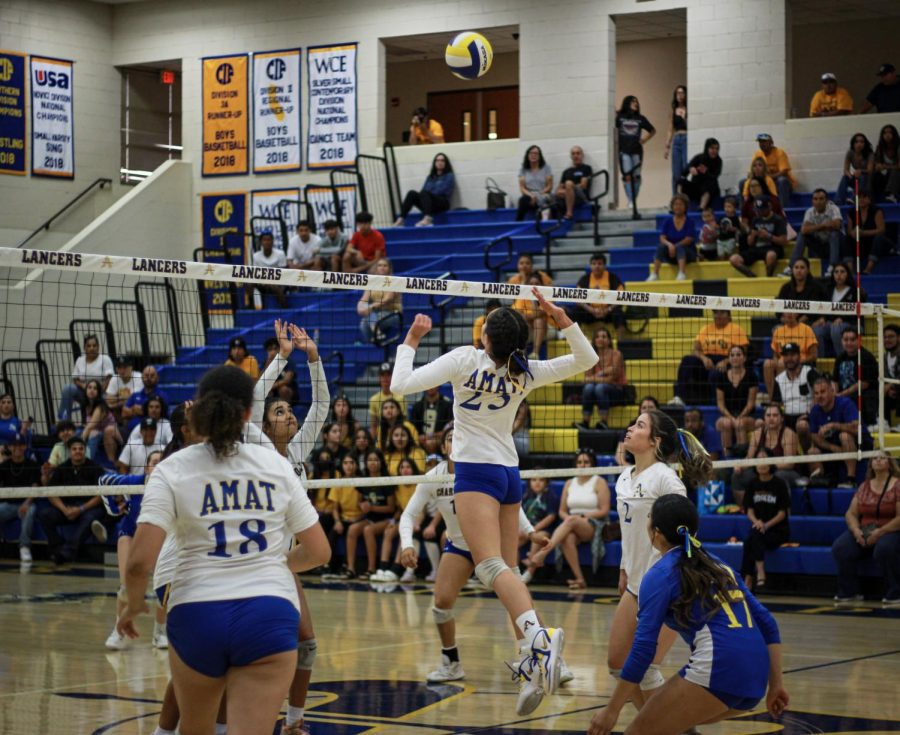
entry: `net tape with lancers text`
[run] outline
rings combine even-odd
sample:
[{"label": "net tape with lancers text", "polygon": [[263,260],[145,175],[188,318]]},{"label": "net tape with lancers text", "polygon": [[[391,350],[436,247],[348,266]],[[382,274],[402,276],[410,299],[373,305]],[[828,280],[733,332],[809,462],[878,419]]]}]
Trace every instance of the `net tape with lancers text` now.
[{"label": "net tape with lancers text", "polygon": [[[82,273],[114,274],[144,278],[156,276],[189,280],[226,281],[246,284],[277,285],[292,287],[356,290],[372,289],[400,293],[415,293],[470,298],[533,299],[530,285],[449,280],[413,276],[326,272],[138,257],[131,257],[25,249],[0,248],[0,266],[33,269],[42,268]],[[775,312],[789,311],[804,314],[856,314],[857,304],[761,298],[598,290],[571,287],[541,286],[538,290],[547,298],[554,301],[701,309],[720,309],[732,311]],[[883,312],[882,305],[864,303],[859,305],[862,316]]]}]

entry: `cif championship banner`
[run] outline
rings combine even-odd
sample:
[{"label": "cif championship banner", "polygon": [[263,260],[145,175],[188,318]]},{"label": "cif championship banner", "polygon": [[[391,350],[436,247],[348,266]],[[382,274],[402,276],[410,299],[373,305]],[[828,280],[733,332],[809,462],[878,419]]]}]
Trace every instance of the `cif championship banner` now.
[{"label": "cif championship banner", "polygon": [[33,56],[30,60],[32,136],[32,175],[65,178],[74,178],[74,127],[73,104],[73,62],[64,60]]},{"label": "cif championship banner", "polygon": [[[245,265],[247,261],[244,233],[246,229],[247,205],[247,194],[243,192],[201,194],[201,228],[205,262],[218,263],[227,263],[231,265]],[[217,281],[202,281],[202,291],[208,313],[227,313],[231,311],[231,288],[227,282]],[[228,258],[222,248],[222,239],[224,235]]]},{"label": "cif championship banner", "polygon": [[26,70],[25,55],[14,52],[0,51],[0,174],[26,175],[26,117],[25,112]]},{"label": "cif championship banner", "polygon": [[202,141],[203,145],[202,176],[238,175],[248,173],[249,116],[248,83],[248,55],[242,54],[233,56],[207,57],[202,59]]},{"label": "cif championship banner", "polygon": [[357,194],[355,185],[346,185],[337,187],[340,210],[340,217],[336,209],[332,189],[324,187],[318,187],[310,185],[305,188],[306,200],[312,207],[315,221],[319,234],[324,235],[324,222],[332,219],[341,223],[342,229],[348,236],[352,235],[355,227],[356,201]]},{"label": "cif championship banner", "polygon": [[[279,203],[283,200],[289,200],[293,202],[299,202],[300,188],[283,188],[285,189],[257,190],[251,192],[251,219],[253,232],[257,237],[266,230],[271,230],[274,240],[274,247],[287,252],[289,238],[296,232],[296,226],[299,219],[300,207],[296,205],[279,207]],[[280,212],[284,219],[286,232],[283,233],[279,222]],[[256,217],[267,218],[262,221],[252,221]]]},{"label": "cif championship banner", "polygon": [[339,45],[312,47],[308,49],[309,108],[309,123],[307,167],[311,169],[326,169],[355,164],[358,147],[357,132],[357,74],[356,67],[357,43]]},{"label": "cif championship banner", "polygon": [[253,137],[254,144],[253,173],[264,173],[301,170],[300,65],[300,49],[285,50],[254,53],[253,58],[253,108],[254,114]]}]

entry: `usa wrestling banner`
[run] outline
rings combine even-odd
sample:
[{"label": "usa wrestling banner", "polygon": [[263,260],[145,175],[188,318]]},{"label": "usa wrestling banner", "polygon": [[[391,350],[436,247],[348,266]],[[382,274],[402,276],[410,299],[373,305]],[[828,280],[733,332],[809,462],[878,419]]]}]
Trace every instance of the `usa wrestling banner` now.
[{"label": "usa wrestling banner", "polygon": [[334,220],[340,223],[342,231],[348,234],[348,239],[353,232],[355,225],[355,216],[357,209],[357,193],[355,185],[345,185],[336,187],[338,198],[338,205],[336,206],[331,187],[320,187],[309,185],[305,188],[306,200],[312,208],[317,230],[320,235],[324,235],[324,222]]},{"label": "usa wrestling banner", "polygon": [[26,175],[26,115],[25,104],[26,82],[26,56],[17,52],[0,51],[0,174]]},{"label": "usa wrestling banner", "polygon": [[357,43],[346,44],[309,48],[307,53],[309,86],[309,127],[307,165],[309,169],[323,169],[354,165],[358,150],[357,117],[357,72],[356,67]]},{"label": "usa wrestling banner", "polygon": [[253,110],[254,116],[253,135],[254,147],[253,170],[255,174],[301,170],[301,141],[300,84],[301,80],[300,49],[254,53],[253,58]]},{"label": "usa wrestling banner", "polygon": [[32,137],[32,175],[62,178],[74,178],[75,173],[74,154],[73,78],[73,61],[32,56],[30,61]]},{"label": "usa wrestling banner", "polygon": [[248,58],[246,54],[207,58],[202,58],[202,176],[238,175],[248,173],[249,116],[248,83]]}]

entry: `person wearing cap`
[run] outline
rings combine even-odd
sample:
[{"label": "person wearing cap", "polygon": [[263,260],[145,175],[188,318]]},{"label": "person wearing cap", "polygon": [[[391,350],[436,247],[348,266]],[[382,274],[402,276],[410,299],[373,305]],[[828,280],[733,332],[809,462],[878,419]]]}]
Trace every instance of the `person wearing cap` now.
[{"label": "person wearing cap", "polygon": [[747,247],[729,257],[731,264],[743,274],[749,277],[756,277],[749,266],[762,259],[766,265],[766,273],[769,278],[774,274],[778,260],[784,256],[784,247],[788,244],[786,220],[772,211],[771,200],[766,194],[755,199],[754,205],[756,216],[750,224],[747,240]]},{"label": "person wearing cap", "polygon": [[801,363],[800,347],[797,343],[787,342],[781,348],[781,355],[784,366],[784,370],[776,375],[773,384],[773,391],[770,395],[772,404],[783,406],[784,425],[796,432],[800,446],[806,452],[810,446],[808,414],[812,406],[813,386],[819,374],[813,366]]},{"label": "person wearing cap", "polygon": [[144,415],[144,405],[151,397],[158,396],[167,407],[170,403],[167,396],[159,387],[159,374],[154,366],[148,365],[143,370],[141,376],[142,388],[134,392],[126,401],[121,410],[123,419],[128,419],[126,433],[131,433]]},{"label": "person wearing cap", "polygon": [[880,82],[869,93],[860,111],[863,115],[875,109],[879,113],[900,112],[900,81],[893,63],[883,63],[875,76],[880,77]]},{"label": "person wearing cap", "polygon": [[827,72],[821,75],[822,89],[816,92],[811,100],[809,117],[827,117],[852,114],[854,102],[847,90],[838,86],[836,77],[833,73]]},{"label": "person wearing cap", "polygon": [[[796,188],[797,183],[792,173],[789,157],[784,150],[774,145],[772,136],[768,133],[761,133],[757,135],[758,149],[751,160],[761,157],[765,162],[768,175],[775,180],[778,196],[783,206],[788,206],[791,193]],[[739,185],[739,190],[743,190],[743,180]]]},{"label": "person wearing cap", "polygon": [[773,357],[765,360],[763,364],[763,376],[767,395],[772,396],[774,389],[774,383],[776,376],[785,370],[785,362],[783,358],[783,348],[790,344],[798,348],[801,360],[804,364],[815,365],[818,355],[818,340],[812,328],[800,321],[798,312],[784,312],[781,316],[782,325],[774,329],[771,344]]},{"label": "person wearing cap", "polygon": [[142,377],[134,372],[133,365],[133,359],[127,355],[121,355],[115,362],[115,374],[106,387],[105,398],[107,405],[112,409],[118,421],[122,419],[122,409],[128,398],[133,394],[143,389],[143,382]]},{"label": "person wearing cap", "polygon": [[[270,230],[264,230],[259,238],[260,248],[253,253],[252,262],[255,267],[264,268],[287,268],[287,259],[285,254],[282,250],[274,248],[274,238]],[[284,309],[288,306],[284,286],[273,284],[254,284],[253,287],[262,294],[269,293],[275,298],[280,308]]]},{"label": "person wearing cap", "polygon": [[[0,487],[39,487],[41,483],[41,468],[39,463],[27,455],[28,440],[24,434],[16,433],[0,455]],[[19,536],[19,553],[21,561],[27,563],[32,562],[31,547],[31,538],[36,510],[36,506],[33,498],[27,497],[6,501],[0,500],[0,535],[2,535],[6,524],[18,517],[21,521]]]},{"label": "person wearing cap", "polygon": [[255,357],[249,354],[246,342],[242,337],[235,336],[230,340],[228,357],[224,364],[230,366],[237,367],[246,373],[255,380],[259,378],[260,373],[258,363]]},{"label": "person wearing cap", "polygon": [[393,370],[393,365],[389,362],[384,362],[380,364],[379,373],[379,391],[372,395],[369,400],[369,409],[370,429],[374,435],[381,421],[382,409],[382,404],[389,399],[394,399],[400,406],[404,419],[407,412],[406,402],[403,395],[392,392],[390,388]]},{"label": "person wearing cap", "polygon": [[156,418],[144,417],[140,423],[140,432],[141,442],[130,441],[125,444],[116,463],[117,470],[120,474],[131,475],[144,475],[148,457],[152,452],[164,450],[165,445],[157,441],[158,426]]}]

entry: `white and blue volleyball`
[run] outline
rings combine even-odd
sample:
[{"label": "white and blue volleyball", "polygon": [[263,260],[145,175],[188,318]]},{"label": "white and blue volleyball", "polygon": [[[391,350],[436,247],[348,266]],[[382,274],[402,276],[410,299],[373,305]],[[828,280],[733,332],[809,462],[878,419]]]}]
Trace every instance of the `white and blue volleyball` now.
[{"label": "white and blue volleyball", "polygon": [[452,73],[458,78],[470,80],[476,79],[484,75],[491,67],[493,55],[492,48],[488,40],[481,34],[469,31],[461,33],[454,37],[447,46],[445,52],[445,60]]}]

